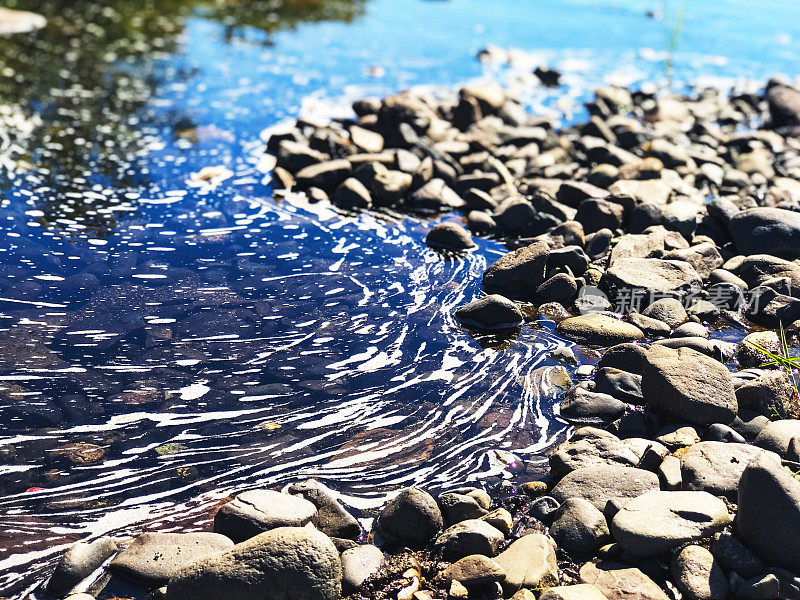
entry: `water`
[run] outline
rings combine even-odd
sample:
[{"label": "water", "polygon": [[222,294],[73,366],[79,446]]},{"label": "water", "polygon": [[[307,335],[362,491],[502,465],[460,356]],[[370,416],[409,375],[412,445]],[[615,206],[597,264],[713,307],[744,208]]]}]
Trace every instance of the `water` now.
[{"label": "water", "polygon": [[[212,508],[236,490],[315,476],[335,487],[347,503],[368,515],[392,490],[416,483],[436,489],[500,475],[486,450],[509,449],[530,463],[528,477],[566,428],[551,412],[559,387],[546,352],[563,344],[546,321],[527,325],[513,340],[476,339],[455,324],[451,311],[480,293],[480,273],[505,249],[496,241],[480,240],[477,251],[460,261],[442,260],[421,242],[431,222],[394,214],[345,215],[294,197],[273,201],[262,158],[262,130],[297,114],[346,115],[350,100],[418,85],[454,86],[477,77],[498,78],[518,90],[533,111],[577,119],[592,87],[605,81],[633,85],[665,79],[664,59],[680,4],[625,1],[495,2],[399,0],[311,3],[277,11],[270,2],[243,1],[225,8],[188,1],[104,3],[41,1],[15,4],[48,15],[51,25],[39,33],[0,40],[0,87],[4,200],[0,207],[0,590],[13,598],[25,598],[70,543],[104,534],[133,536],[144,527],[177,530],[206,528]],[[676,85],[699,83],[725,86],[778,73],[796,75],[800,22],[795,2],[781,0],[760,11],[743,1],[689,3],[673,62]],[[517,76],[540,61],[564,69],[566,86],[547,91]],[[511,67],[481,64],[474,55],[488,44],[525,51]],[[662,20],[646,17],[650,9],[665,13]],[[597,357],[578,349],[584,362]]]}]

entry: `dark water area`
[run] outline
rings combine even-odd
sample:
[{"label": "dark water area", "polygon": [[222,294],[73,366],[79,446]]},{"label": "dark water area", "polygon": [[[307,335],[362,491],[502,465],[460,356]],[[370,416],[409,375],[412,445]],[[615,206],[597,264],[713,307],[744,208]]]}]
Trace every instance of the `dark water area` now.
[{"label": "dark water area", "polygon": [[[454,322],[452,310],[480,295],[480,275],[506,248],[495,240],[478,240],[478,250],[459,260],[442,259],[422,242],[431,220],[390,213],[345,214],[291,195],[273,200],[262,132],[290,118],[350,115],[349,103],[360,96],[389,94],[416,84],[448,88],[475,78],[495,78],[518,92],[532,112],[570,121],[585,115],[582,105],[596,84],[636,85],[665,82],[667,50],[682,5],[676,2],[495,0],[490,7],[476,0],[252,1],[83,2],[21,0],[9,6],[44,14],[49,24],[44,30],[0,39],[0,407],[0,595],[25,599],[71,542],[107,534],[128,537],[146,528],[181,531],[205,528],[214,506],[235,491],[316,476],[339,491],[344,502],[368,516],[392,491],[415,483],[438,490],[467,481],[494,481],[510,474],[493,450],[511,451],[529,464],[527,477],[536,477],[536,464],[567,429],[551,408],[564,383],[547,352],[567,344],[552,332],[552,323],[532,321],[510,340],[476,339]],[[749,86],[777,73],[796,75],[800,59],[800,7],[782,0],[763,10],[747,1],[687,3],[670,75],[677,85]],[[543,88],[529,77],[533,66],[547,63],[565,73],[561,88]],[[512,50],[512,66],[480,63],[475,54],[489,44]],[[597,357],[577,348],[585,363]]]}]

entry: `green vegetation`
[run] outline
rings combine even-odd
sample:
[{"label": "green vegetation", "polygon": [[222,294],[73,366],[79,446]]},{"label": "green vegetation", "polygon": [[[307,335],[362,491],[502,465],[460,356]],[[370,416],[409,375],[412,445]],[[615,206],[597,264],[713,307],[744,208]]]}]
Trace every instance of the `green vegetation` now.
[{"label": "green vegetation", "polygon": [[800,399],[800,393],[798,390],[797,370],[800,369],[800,357],[792,356],[789,353],[789,348],[784,328],[782,322],[779,325],[779,337],[781,345],[780,354],[775,353],[767,349],[759,344],[748,340],[746,343],[771,360],[761,365],[763,368],[776,366],[785,370],[790,378],[793,384],[796,396]]}]

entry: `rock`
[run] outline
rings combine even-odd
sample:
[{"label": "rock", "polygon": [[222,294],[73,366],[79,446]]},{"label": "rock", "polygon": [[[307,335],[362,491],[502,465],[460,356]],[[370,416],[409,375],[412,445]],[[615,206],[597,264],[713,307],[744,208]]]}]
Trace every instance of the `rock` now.
[{"label": "rock", "polygon": [[306,190],[313,187],[317,187],[330,194],[340,186],[350,175],[352,171],[351,163],[344,159],[336,159],[307,166],[296,173],[295,179],[298,186],[301,190]]},{"label": "rock", "polygon": [[767,423],[760,431],[753,442],[754,445],[778,454],[782,459],[798,460],[797,456],[791,456],[794,440],[800,439],[800,421],[792,419],[774,421]]},{"label": "rock", "polygon": [[328,537],[312,528],[302,527],[280,527],[258,535],[235,546],[222,554],[198,561],[175,576],[167,585],[167,600],[301,600],[338,600],[341,594],[342,568],[338,552]]},{"label": "rock", "polygon": [[761,415],[757,415],[751,411],[743,408],[735,420],[729,424],[730,427],[744,438],[748,443],[753,443],[756,438],[761,431],[771,421],[765,416]]},{"label": "rock", "polygon": [[593,556],[595,551],[607,541],[610,534],[607,522],[603,514],[588,501],[580,498],[572,498],[566,500],[556,513],[555,520],[550,528],[550,533],[558,546],[573,558],[583,558]]},{"label": "rock", "polygon": [[706,492],[694,491],[655,491],[648,492],[627,502],[614,517],[611,524],[611,531],[614,538],[626,551],[635,556],[644,557],[657,556],[687,542],[698,540],[711,535],[734,520],[723,501]]},{"label": "rock", "polygon": [[577,208],[585,201],[592,198],[596,199],[608,197],[609,192],[585,182],[573,181],[565,181],[560,186],[556,194],[556,198],[559,202],[572,207]]},{"label": "rock", "polygon": [[382,551],[375,546],[368,544],[356,546],[345,551],[341,554],[342,586],[342,593],[348,595],[360,589],[365,581],[382,567],[384,563],[384,557]]},{"label": "rock", "polygon": [[553,586],[558,582],[558,566],[553,542],[545,535],[538,533],[532,533],[521,537],[515,541],[503,552],[494,559],[501,566],[507,575],[503,586],[510,594],[524,587],[535,589],[541,589]]},{"label": "rock", "polygon": [[738,484],[743,471],[750,461],[765,452],[763,449],[744,443],[702,442],[690,446],[681,457],[681,471],[684,490],[705,491],[717,496],[723,496],[732,502],[736,501]]},{"label": "rock", "polygon": [[451,222],[444,222],[436,225],[429,231],[425,238],[426,244],[433,249],[457,252],[474,248],[475,245],[469,232],[459,225]]},{"label": "rock", "polygon": [[800,562],[800,538],[795,534],[800,524],[800,484],[774,455],[763,454],[750,463],[744,471],[739,485],[738,496],[739,511],[737,518],[737,529],[744,542],[753,549],[770,564],[780,566],[790,570],[795,569]]},{"label": "rock", "polygon": [[779,83],[775,83],[767,86],[766,96],[768,104],[772,128],[787,127],[794,127],[800,125],[800,91],[790,86]]},{"label": "rock", "polygon": [[598,198],[590,198],[581,202],[578,208],[575,216],[575,220],[581,223],[586,233],[593,233],[602,229],[607,229],[616,230],[622,227],[625,215],[625,210],[623,206],[616,202]]},{"label": "rock", "polygon": [[639,457],[624,443],[614,435],[603,430],[590,427],[580,428],[573,438],[559,445],[549,458],[551,473],[554,477],[559,478],[574,470],[589,467],[607,465],[615,465],[635,467],[639,462]]},{"label": "rock", "polygon": [[630,373],[639,374],[643,371],[647,347],[636,343],[623,343],[607,349],[596,366],[598,370],[605,367],[615,368]]},{"label": "rock", "polygon": [[384,507],[376,521],[376,529],[389,539],[406,545],[412,549],[421,549],[443,528],[443,520],[439,507],[433,498],[425,491],[415,488],[409,488],[402,491]]},{"label": "rock", "polygon": [[721,340],[696,337],[677,337],[675,338],[663,339],[654,341],[652,345],[674,349],[679,349],[686,348],[705,355],[714,359],[720,362],[726,362],[735,351],[735,344]]},{"label": "rock", "polygon": [[529,515],[543,523],[549,525],[555,517],[556,512],[560,506],[560,503],[551,496],[543,495],[533,501],[528,509]]},{"label": "rock", "polygon": [[736,276],[744,280],[751,290],[751,295],[755,293],[752,289],[787,277],[790,281],[790,296],[800,297],[800,265],[792,261],[765,254],[755,254],[746,257],[736,266],[731,268]]},{"label": "rock", "polygon": [[488,523],[502,532],[506,536],[510,533],[513,523],[512,517],[509,511],[503,508],[498,508],[479,518]]},{"label": "rock", "polygon": [[729,231],[739,252],[744,255],[765,254],[785,258],[795,258],[800,257],[800,213],[784,209],[767,207],[757,207],[741,211],[733,216],[729,223]]},{"label": "rock", "polygon": [[766,416],[777,416],[783,419],[800,419],[800,407],[794,381],[784,370],[775,370],[767,372],[759,378],[745,383],[736,388],[736,396],[739,407],[749,409]]},{"label": "rock", "polygon": [[676,328],[672,334],[672,338],[678,338],[695,337],[706,338],[710,337],[710,332],[706,327],[699,323],[690,321],[683,324]]},{"label": "rock", "polygon": [[217,533],[144,533],[136,538],[133,542],[113,559],[107,569],[113,574],[153,588],[164,585],[185,568],[199,560],[219,555],[235,546],[230,539]]},{"label": "rock", "polygon": [[564,273],[560,273],[551,277],[541,284],[537,289],[534,296],[534,302],[538,305],[555,302],[565,305],[570,305],[577,295],[577,284],[573,276]]},{"label": "rock", "polygon": [[727,600],[729,596],[728,580],[711,552],[701,546],[691,545],[682,549],[671,561],[670,570],[675,580],[676,585],[687,600]]},{"label": "rock", "polygon": [[669,455],[664,458],[659,466],[657,471],[661,484],[661,488],[667,491],[679,491],[682,486],[681,463],[679,458]]},{"label": "rock", "polygon": [[642,314],[651,318],[656,319],[666,324],[672,329],[674,329],[686,322],[688,318],[687,312],[681,302],[673,298],[664,298],[655,301],[644,310]]},{"label": "rock", "polygon": [[762,347],[771,352],[776,353],[781,353],[781,342],[776,332],[772,331],[756,331],[745,336],[738,346],[736,356],[741,368],[757,367],[769,361],[768,357],[759,351],[751,344],[755,344]]},{"label": "rock", "polygon": [[570,423],[586,425],[608,425],[622,416],[628,407],[625,403],[605,393],[599,393],[588,390],[584,386],[579,385],[573,387],[569,390],[559,406],[559,416]]},{"label": "rock", "polygon": [[687,309],[687,314],[691,317],[696,317],[702,321],[708,323],[712,323],[716,321],[721,313],[720,308],[711,302],[704,300],[695,300]]},{"label": "rock", "polygon": [[495,83],[480,83],[466,86],[461,89],[459,93],[461,97],[467,97],[475,99],[479,104],[481,111],[484,115],[495,114],[502,108],[505,103],[507,98],[505,92],[501,86]]},{"label": "rock", "polygon": [[50,595],[61,597],[99,568],[105,561],[116,553],[118,549],[114,540],[109,537],[102,537],[89,543],[83,542],[78,542],[69,548],[62,556],[57,564],[54,572],[47,583],[46,589]]},{"label": "rock", "polygon": [[685,290],[694,287],[699,287],[702,282],[700,276],[690,264],[684,261],[666,260],[643,258],[619,258],[613,262],[601,279],[601,287],[615,297],[630,293],[639,294],[639,298],[654,293],[665,295],[678,295]]},{"label": "rock", "polygon": [[632,341],[640,341],[644,339],[644,333],[637,327],[601,313],[591,313],[565,319],[557,325],[557,331],[569,339],[584,344],[591,345],[610,346]]},{"label": "rock", "polygon": [[768,574],[762,577],[756,577],[740,584],[735,589],[735,596],[736,600],[782,600],[780,581],[774,574]]},{"label": "rock", "polygon": [[[665,416],[702,425],[718,422],[725,424],[730,423],[736,415],[738,407],[730,372],[723,364],[705,355],[688,348],[673,349],[654,345],[647,352],[642,378],[642,391],[645,402],[649,408]],[[692,369],[687,369],[686,365],[691,365]]]},{"label": "rock", "polygon": [[477,554],[467,556],[450,565],[445,572],[445,578],[458,581],[468,588],[475,586],[480,586],[504,581],[506,576],[505,570],[495,561],[483,555]]},{"label": "rock", "polygon": [[368,190],[357,178],[349,177],[337,187],[334,193],[333,198],[334,203],[340,206],[348,208],[367,208],[371,206],[372,200]]},{"label": "rock", "polygon": [[300,496],[314,504],[317,510],[316,515],[312,518],[312,522],[316,528],[331,537],[356,540],[362,533],[361,527],[358,522],[341,504],[335,497],[331,490],[319,482],[313,479],[309,479],[304,482],[292,484],[287,489],[288,493]]},{"label": "rock", "polygon": [[536,290],[544,280],[545,272],[549,251],[549,247],[544,241],[538,241],[527,246],[506,254],[490,266],[483,275],[483,286],[487,293],[498,293],[512,299],[533,301]]},{"label": "rock", "polygon": [[662,428],[658,433],[656,439],[660,443],[674,451],[692,446],[701,440],[695,428],[679,423],[671,423]]},{"label": "rock", "polygon": [[458,523],[448,528],[436,538],[435,545],[441,552],[442,556],[445,560],[452,561],[474,554],[481,554],[494,557],[504,540],[504,535],[498,530],[487,522],[475,519],[470,519]]},{"label": "rock", "polygon": [[747,441],[742,435],[729,426],[717,423],[711,425],[708,427],[704,436],[703,441],[709,441],[729,443],[746,443]]},{"label": "rock", "polygon": [[469,519],[479,519],[488,514],[488,507],[484,506],[479,500],[473,496],[467,494],[454,492],[450,492],[439,495],[438,499],[438,503],[446,525],[451,525]]},{"label": "rock", "polygon": [[239,494],[230,502],[221,507],[214,518],[214,531],[227,537],[238,543],[265,531],[279,527],[300,527],[310,523],[318,512],[314,504],[303,498],[270,490],[251,490]]},{"label": "rock", "polygon": [[608,600],[669,600],[669,598],[655,582],[637,568],[608,561],[602,561],[598,563],[587,563],[579,569],[579,578],[581,582],[593,585],[599,589]]},{"label": "rock", "polygon": [[759,575],[765,570],[765,565],[752,551],[741,543],[732,533],[723,532],[715,535],[711,548],[713,554],[725,571],[734,571],[746,579],[750,579]]},{"label": "rock", "polygon": [[659,483],[657,475],[649,471],[631,467],[605,465],[578,469],[571,472],[561,479],[551,492],[553,497],[558,501],[562,503],[570,498],[582,498],[588,500],[599,510],[603,510],[608,500],[618,500],[622,502],[641,495],[648,491],[658,489]]},{"label": "rock", "polygon": [[704,242],[685,249],[672,250],[663,254],[661,258],[665,260],[684,260],[690,263],[701,278],[707,279],[712,271],[722,266],[724,261],[717,248],[713,243],[708,242]]},{"label": "rock", "polygon": [[465,206],[465,202],[441,178],[434,178],[412,193],[407,200],[407,205],[409,209],[417,211],[436,213],[461,208]]},{"label": "rock", "polygon": [[574,585],[553,587],[548,589],[540,596],[540,600],[607,600],[606,596],[595,586],[588,584],[578,584]]},{"label": "rock", "polygon": [[560,248],[556,248],[551,250],[548,256],[547,263],[547,272],[557,272],[568,268],[576,278],[583,275],[588,267],[589,263],[589,258],[581,247],[576,245],[570,245]]},{"label": "rock", "polygon": [[522,325],[524,321],[523,314],[516,304],[504,296],[497,294],[491,294],[473,301],[457,309],[454,314],[455,318],[464,326],[486,331],[498,331],[514,329]]},{"label": "rock", "polygon": [[393,206],[401,201],[412,186],[413,178],[411,174],[402,171],[388,169],[387,167],[379,163],[372,163],[373,172],[366,182],[364,182],[367,186],[374,203],[383,206]]},{"label": "rock", "polygon": [[624,318],[629,322],[641,329],[648,337],[664,337],[669,335],[671,330],[669,326],[664,322],[641,314],[637,312],[631,312]]},{"label": "rock", "polygon": [[599,393],[610,395],[623,401],[628,403],[640,405],[644,404],[641,388],[642,377],[639,375],[611,367],[599,367],[595,374],[595,391]]}]

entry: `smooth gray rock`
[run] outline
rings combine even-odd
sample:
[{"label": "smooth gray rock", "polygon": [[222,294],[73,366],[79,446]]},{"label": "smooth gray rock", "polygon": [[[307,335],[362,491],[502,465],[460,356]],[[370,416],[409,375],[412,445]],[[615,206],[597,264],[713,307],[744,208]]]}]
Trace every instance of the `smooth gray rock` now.
[{"label": "smooth gray rock", "polygon": [[616,436],[609,432],[591,427],[585,427],[578,430],[571,439],[559,445],[549,457],[551,472],[554,477],[559,478],[572,471],[587,467],[614,465],[634,467],[638,465],[640,459],[632,449]]},{"label": "smooth gray rock", "polygon": [[779,208],[763,207],[758,207],[742,211],[733,216],[729,223],[729,231],[739,252],[746,255],[759,254],[769,254],[775,256],[787,258],[796,258],[800,256],[800,213]]},{"label": "smooth gray rock", "polygon": [[240,493],[230,502],[222,506],[217,513],[214,520],[214,531],[228,537],[238,543],[266,531],[279,527],[300,527],[312,522],[317,513],[316,505],[303,498],[270,490],[251,490]]},{"label": "smooth gray rock", "polygon": [[331,489],[314,479],[310,479],[303,482],[292,484],[286,488],[289,494],[301,496],[316,506],[317,511],[312,521],[315,527],[330,537],[356,540],[362,533],[360,524],[342,505],[336,498]]},{"label": "smooth gray rock", "polygon": [[326,535],[312,528],[302,527],[279,527],[253,537],[216,556],[195,562],[172,578],[167,587],[167,600],[338,600],[341,594],[342,570],[339,555],[334,545]]},{"label": "smooth gray rock", "polygon": [[681,457],[681,471],[684,490],[705,491],[717,496],[723,496],[732,502],[736,502],[738,485],[743,471],[749,462],[766,451],[760,448],[744,443],[727,443],[710,441],[697,443],[689,447]]},{"label": "smooth gray rock", "polygon": [[116,543],[111,537],[102,537],[91,542],[78,542],[69,548],[60,559],[46,587],[48,593],[55,596],[62,596],[95,571],[109,558],[117,552],[118,548]]},{"label": "smooth gray rock", "polygon": [[600,510],[604,510],[606,503],[610,500],[617,500],[621,502],[634,498],[650,490],[657,490],[660,485],[656,474],[646,470],[630,467],[603,465],[604,466],[586,467],[572,471],[560,480],[550,493],[560,504],[571,498],[582,498],[587,500]]},{"label": "smooth gray rock", "polygon": [[558,566],[555,551],[555,545],[551,539],[540,533],[532,533],[521,537],[515,541],[504,551],[495,558],[495,562],[503,568],[506,574],[506,578],[503,588],[511,595],[523,587],[537,589],[543,589],[555,585],[558,581]]},{"label": "smooth gray rock", "polygon": [[605,393],[599,393],[587,389],[581,385],[577,385],[569,390],[559,406],[559,416],[570,423],[581,425],[607,425],[615,421],[625,413],[627,406],[624,402]]},{"label": "smooth gray rock", "polygon": [[701,546],[691,545],[682,549],[671,561],[670,570],[677,586],[687,600],[728,600],[730,592],[726,576],[711,552]]},{"label": "smooth gray rock", "polygon": [[462,325],[485,331],[500,331],[514,329],[524,324],[524,317],[519,307],[513,302],[507,298],[498,294],[491,294],[456,309],[454,316]]},{"label": "smooth gray rock", "polygon": [[611,526],[612,536],[625,550],[635,556],[644,557],[657,556],[684,543],[700,539],[711,535],[734,520],[723,501],[706,492],[688,491],[656,491],[648,492],[627,502],[614,517]]},{"label": "smooth gray rock", "polygon": [[649,408],[665,416],[702,425],[718,422],[725,424],[729,423],[735,418],[738,408],[730,372],[723,364],[705,355],[688,348],[673,349],[654,345],[648,350],[642,377],[642,389],[644,400]]},{"label": "smooth gray rock", "polygon": [[642,405],[644,401],[641,387],[642,379],[641,375],[632,373],[611,367],[601,367],[596,370],[594,381],[595,381],[595,391],[604,394],[608,394],[624,402],[638,405]]},{"label": "smooth gray rock", "polygon": [[556,330],[565,337],[573,341],[589,345],[608,346],[634,341],[640,341],[644,339],[644,334],[638,327],[602,313],[590,313],[564,319],[557,325]]},{"label": "smooth gray rock", "polygon": [[609,539],[610,533],[605,516],[593,505],[589,501],[579,498],[572,498],[565,501],[556,513],[554,521],[550,528],[550,533],[558,546],[572,557],[577,559],[590,557],[594,555],[595,551]]},{"label": "smooth gray rock", "polygon": [[234,544],[228,537],[215,533],[146,533],[139,536],[112,560],[107,569],[113,574],[150,587],[158,587],[167,583],[183,569],[199,560],[218,555],[232,548]]},{"label": "smooth gray rock", "polygon": [[[447,526],[469,519],[479,519],[489,513],[488,509],[491,504],[491,500],[489,497],[488,504],[484,498],[477,497],[475,493],[461,493],[456,491],[441,494],[437,499],[444,521]],[[485,492],[476,489],[474,492]]]},{"label": "smooth gray rock", "polygon": [[376,521],[376,529],[388,539],[407,545],[410,549],[422,549],[443,528],[443,518],[439,507],[435,500],[425,491],[415,488],[409,488],[402,491],[384,507]]},{"label": "smooth gray rock", "polygon": [[490,584],[504,581],[506,576],[505,570],[495,561],[490,558],[483,555],[476,554],[467,556],[457,561],[447,568],[445,575],[446,579],[458,581],[466,587],[484,586]]},{"label": "smooth gray rock", "polygon": [[358,590],[369,577],[377,572],[384,565],[384,556],[382,551],[374,545],[366,544],[353,547],[344,551],[341,555],[342,583],[342,592],[346,595]]},{"label": "smooth gray rock", "polygon": [[754,445],[778,454],[781,458],[788,459],[797,460],[797,457],[791,457],[793,440],[800,440],[800,421],[792,419],[772,421],[766,424],[760,431],[753,442]]},{"label": "smooth gray rock", "polygon": [[800,538],[797,534],[800,529],[800,484],[774,455],[765,454],[758,457],[746,467],[739,484],[738,499],[737,531],[744,542],[769,564],[795,571],[800,563]]},{"label": "smooth gray rock", "polygon": [[543,241],[537,241],[527,246],[506,254],[499,259],[486,270],[483,276],[483,286],[487,293],[497,293],[512,299],[532,301],[539,286],[544,280],[549,251],[549,245]]},{"label": "smooth gray rock", "polygon": [[688,288],[701,285],[702,281],[695,269],[686,261],[665,260],[644,258],[620,258],[613,261],[611,265],[602,277],[601,287],[615,297],[623,290],[634,290],[638,293],[654,292],[661,294],[677,294]]},{"label": "smooth gray rock", "polygon": [[648,337],[664,337],[669,335],[671,331],[670,327],[664,322],[637,312],[630,312],[625,318],[627,321],[641,329]]},{"label": "smooth gray rock", "polygon": [[609,561],[601,561],[597,563],[588,562],[579,569],[579,578],[582,583],[594,585],[603,593],[608,600],[669,600],[669,598],[657,584],[638,568]]},{"label": "smooth gray rock", "polygon": [[476,519],[470,519],[458,523],[448,528],[436,538],[435,545],[441,553],[443,558],[451,562],[473,554],[481,554],[487,556],[495,556],[505,538],[501,531],[484,521]]},{"label": "smooth gray rock", "polygon": [[674,329],[686,322],[688,318],[687,312],[681,302],[673,298],[662,298],[652,303],[643,310],[642,314],[665,323],[672,329]]},{"label": "smooth gray rock", "polygon": [[765,372],[761,377],[743,384],[736,388],[736,396],[740,408],[750,409],[760,414],[770,417],[779,416],[783,419],[800,419],[800,405],[792,378],[783,370],[776,370]]}]

